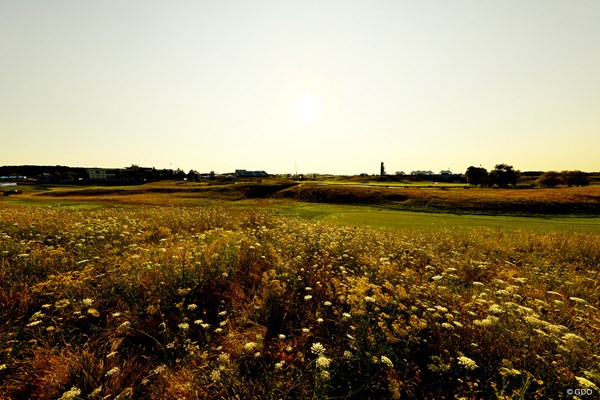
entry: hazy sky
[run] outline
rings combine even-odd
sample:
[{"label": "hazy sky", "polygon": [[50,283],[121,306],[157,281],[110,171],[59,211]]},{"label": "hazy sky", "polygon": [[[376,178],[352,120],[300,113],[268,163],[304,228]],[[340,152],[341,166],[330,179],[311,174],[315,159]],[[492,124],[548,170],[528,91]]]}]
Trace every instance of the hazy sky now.
[{"label": "hazy sky", "polygon": [[420,169],[464,172],[469,165],[491,168],[498,163],[508,163],[521,170],[600,169],[600,0],[496,0],[331,1],[241,0],[188,1],[118,0],[0,0],[0,165],[31,164],[114,167],[137,165],[225,172],[240,168],[265,170],[272,173],[311,172],[347,174],[378,173],[381,160],[389,173]]}]

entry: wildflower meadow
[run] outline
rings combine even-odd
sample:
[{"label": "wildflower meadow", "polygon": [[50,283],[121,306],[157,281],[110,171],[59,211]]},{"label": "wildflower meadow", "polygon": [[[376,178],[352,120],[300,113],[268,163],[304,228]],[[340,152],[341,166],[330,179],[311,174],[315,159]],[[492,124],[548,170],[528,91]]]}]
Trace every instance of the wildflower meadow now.
[{"label": "wildflower meadow", "polygon": [[310,221],[260,212],[213,206],[190,207],[139,205],[90,209],[11,206],[0,207],[0,398],[13,399],[438,399],[538,399],[600,396],[600,237],[595,233],[525,231],[487,228],[381,229]]}]

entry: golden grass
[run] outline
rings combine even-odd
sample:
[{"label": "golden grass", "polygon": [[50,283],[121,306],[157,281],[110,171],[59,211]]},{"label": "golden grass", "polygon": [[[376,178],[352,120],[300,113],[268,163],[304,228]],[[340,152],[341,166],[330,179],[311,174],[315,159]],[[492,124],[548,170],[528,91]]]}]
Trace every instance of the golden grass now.
[{"label": "golden grass", "polygon": [[330,203],[371,204],[387,205],[393,208],[435,211],[464,212],[543,214],[598,214],[600,210],[600,187],[545,189],[415,189],[383,188],[348,186],[334,186],[305,184],[280,192],[277,196],[309,201]]},{"label": "golden grass", "polygon": [[565,396],[567,388],[592,390],[596,396],[600,385],[599,296],[600,236],[593,234],[559,232],[547,233],[478,229],[387,231],[315,223],[250,211],[237,211],[214,207],[171,207],[143,206],[86,210],[13,207],[0,207],[0,398],[137,398],[141,399],[318,398],[469,398],[554,398]]}]

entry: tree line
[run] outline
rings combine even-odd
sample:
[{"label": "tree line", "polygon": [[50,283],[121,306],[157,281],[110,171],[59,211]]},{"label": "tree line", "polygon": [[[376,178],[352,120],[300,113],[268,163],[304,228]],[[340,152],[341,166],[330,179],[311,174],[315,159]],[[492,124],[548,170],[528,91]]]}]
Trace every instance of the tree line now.
[{"label": "tree line", "polygon": [[[520,177],[520,171],[515,170],[513,166],[506,164],[497,164],[494,169],[488,172],[487,168],[470,166],[464,174],[470,186],[475,187],[496,187],[505,188],[516,185]],[[543,172],[536,181],[537,187],[556,187],[562,185],[569,187],[576,186],[586,186],[590,184],[589,177],[587,173],[578,170],[562,171],[563,172],[551,171]]]}]

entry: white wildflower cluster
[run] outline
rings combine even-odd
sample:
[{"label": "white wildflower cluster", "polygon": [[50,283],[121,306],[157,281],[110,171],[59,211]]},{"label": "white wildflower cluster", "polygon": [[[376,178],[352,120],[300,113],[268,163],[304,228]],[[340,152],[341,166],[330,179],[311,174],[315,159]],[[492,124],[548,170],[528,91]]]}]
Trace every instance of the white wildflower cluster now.
[{"label": "white wildflower cluster", "polygon": [[185,322],[181,323],[179,323],[178,326],[180,329],[184,331],[189,329],[189,324]]},{"label": "white wildflower cluster", "polygon": [[311,352],[316,355],[322,355],[324,354],[326,350],[324,346],[319,342],[316,342],[311,345]]},{"label": "white wildflower cluster", "polygon": [[80,389],[74,386],[71,389],[63,393],[61,397],[57,400],[72,400],[78,398],[81,393]]},{"label": "white wildflower cluster", "polygon": [[316,360],[316,366],[321,369],[327,369],[330,365],[331,360],[328,358],[322,355],[320,355]]},{"label": "white wildflower cluster", "polygon": [[489,308],[489,312],[493,314],[501,314],[505,312],[504,308],[503,308],[497,304],[492,304]]},{"label": "white wildflower cluster", "polygon": [[485,319],[481,320],[474,320],[473,323],[478,326],[490,326],[496,324],[499,320],[499,318],[491,315],[488,315]]},{"label": "white wildflower cluster", "polygon": [[86,307],[90,307],[94,302],[94,300],[90,298],[85,298],[82,300],[82,304]]},{"label": "white wildflower cluster", "polygon": [[253,350],[257,347],[257,343],[255,342],[248,342],[244,344],[244,349],[248,351],[252,351]]},{"label": "white wildflower cluster", "polygon": [[465,356],[462,356],[458,357],[458,363],[461,365],[466,369],[471,370],[478,368],[478,366],[475,361]]},{"label": "white wildflower cluster", "polygon": [[281,360],[280,362],[275,363],[275,370],[281,370],[285,364],[285,360]]},{"label": "white wildflower cluster", "polygon": [[210,380],[213,382],[218,382],[221,378],[221,372],[217,369],[213,370],[212,370],[210,374]]},{"label": "white wildflower cluster", "polygon": [[218,362],[222,364],[226,364],[230,362],[230,355],[227,353],[221,352],[218,357]]},{"label": "white wildflower cluster", "polygon": [[381,356],[380,359],[381,362],[388,367],[394,368],[393,367],[393,363],[389,358],[385,356]]}]

